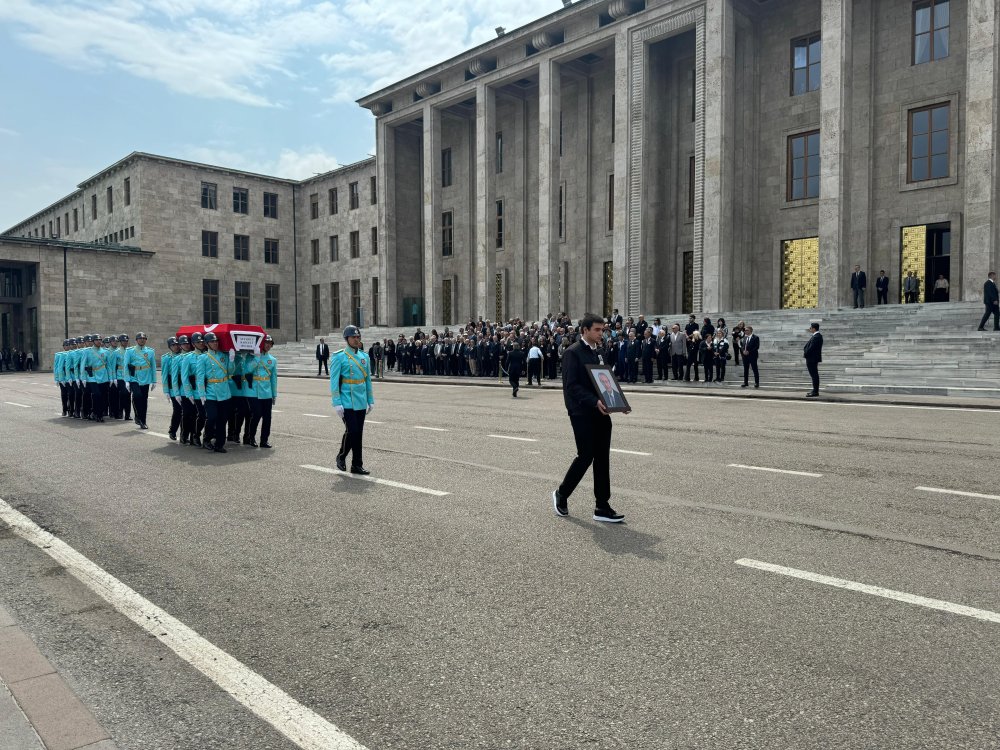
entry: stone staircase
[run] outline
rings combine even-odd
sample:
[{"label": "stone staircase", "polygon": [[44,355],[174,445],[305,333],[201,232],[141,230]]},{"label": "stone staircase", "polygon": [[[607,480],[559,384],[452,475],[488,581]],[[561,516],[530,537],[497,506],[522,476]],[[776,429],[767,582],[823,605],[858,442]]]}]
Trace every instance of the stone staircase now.
[{"label": "stone staircase", "polygon": [[[809,322],[819,321],[824,338],[824,361],[820,368],[823,391],[853,393],[1000,397],[1000,333],[975,331],[984,309],[980,302],[954,302],[875,306],[859,310],[847,308],[832,309],[739,311],[712,315],[713,321],[723,316],[731,327],[741,320],[753,325],[761,340],[760,368],[763,388],[806,391],[810,386],[802,355]],[[314,353],[318,338],[273,347],[272,353],[278,358],[283,374],[316,375]],[[364,329],[365,345],[376,339],[395,338],[401,330],[411,335],[411,329],[381,327]],[[647,321],[659,316],[664,322],[686,323],[687,314],[647,315]],[[733,359],[727,373],[727,383],[742,378],[742,365],[735,367]],[[325,337],[333,352],[344,346],[339,333]]]}]

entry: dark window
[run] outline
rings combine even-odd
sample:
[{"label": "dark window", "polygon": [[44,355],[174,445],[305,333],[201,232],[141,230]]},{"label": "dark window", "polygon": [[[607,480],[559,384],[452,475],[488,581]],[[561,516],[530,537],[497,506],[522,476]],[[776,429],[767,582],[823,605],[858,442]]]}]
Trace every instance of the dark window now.
[{"label": "dark window", "polygon": [[269,329],[280,329],[280,286],[276,284],[265,284],[265,326]]},{"label": "dark window", "polygon": [[311,249],[311,261],[313,265],[318,265],[320,261],[319,260],[319,239],[313,239],[310,241]]},{"label": "dark window", "polygon": [[249,236],[245,235],[234,235],[234,257],[236,260],[249,261]]},{"label": "dark window", "polygon": [[124,205],[128,206],[131,202],[130,183],[130,178],[124,178]]},{"label": "dark window", "polygon": [[821,79],[821,37],[818,33],[792,41],[791,46],[791,95],[796,96],[820,89]]},{"label": "dark window", "polygon": [[504,204],[503,200],[497,200],[495,204],[496,218],[496,248],[503,248],[504,242]]},{"label": "dark window", "polygon": [[616,123],[615,119],[616,115],[616,96],[612,93],[611,100],[611,142],[614,143],[616,134]]},{"label": "dark window", "polygon": [[202,255],[205,257],[218,258],[218,233],[210,231],[202,231]]},{"label": "dark window", "polygon": [[135,233],[134,226],[131,226],[129,232],[130,230],[130,237],[134,238],[135,237]]},{"label": "dark window", "polygon": [[55,221],[56,223],[56,231],[54,237],[59,237],[63,234],[61,230],[62,224],[61,217],[56,217]]},{"label": "dark window", "polygon": [[360,246],[359,231],[352,231],[350,234],[350,258],[358,258],[360,254]]},{"label": "dark window", "polygon": [[207,209],[217,209],[217,185],[212,183],[202,182],[201,185],[201,207]]},{"label": "dark window", "polygon": [[74,207],[73,212],[73,230],[74,232],[78,231],[79,226],[78,219],[78,209]]},{"label": "dark window", "polygon": [[234,290],[235,306],[235,324],[250,325],[250,282],[246,282],[236,281]]},{"label": "dark window", "polygon": [[788,137],[787,156],[787,175],[786,200],[791,201],[818,198],[820,191],[820,135],[818,130]]},{"label": "dark window", "polygon": [[378,277],[372,277],[372,305],[369,323],[372,326],[378,326],[379,324],[378,314],[379,306],[379,282]]},{"label": "dark window", "polygon": [[502,131],[496,131],[495,164],[495,172],[500,175],[503,171],[503,135]]},{"label": "dark window", "polygon": [[70,227],[69,214],[70,213],[66,212],[64,219],[65,234],[70,234]]},{"label": "dark window", "polygon": [[97,194],[92,194],[91,206],[92,220],[97,220]]},{"label": "dark window", "polygon": [[441,222],[442,234],[442,256],[453,256],[453,213],[449,211],[443,213]]},{"label": "dark window", "polygon": [[318,219],[319,213],[319,198],[318,194],[312,194],[310,197],[310,218],[313,220]]},{"label": "dark window", "polygon": [[313,329],[319,329],[321,326],[321,310],[320,285],[312,285],[312,325]]},{"label": "dark window", "polygon": [[351,316],[353,324],[359,326],[361,325],[361,296],[360,279],[355,279],[351,281]]},{"label": "dark window", "polygon": [[370,201],[371,205],[377,205],[377,178],[373,176],[370,179]]},{"label": "dark window", "polygon": [[113,188],[109,186],[106,191],[106,197],[107,211],[109,214],[113,212]]},{"label": "dark window", "polygon": [[563,114],[561,110],[559,113],[559,120],[558,143],[558,153],[559,157],[563,157]]},{"label": "dark window", "polygon": [[909,116],[909,137],[908,182],[918,182],[948,177],[950,173],[949,162],[949,124],[950,104],[942,104],[910,111]]},{"label": "dark window", "polygon": [[331,188],[328,192],[329,214],[332,215],[339,213],[338,188]]},{"label": "dark window", "polygon": [[564,183],[559,186],[558,197],[558,236],[560,240],[565,239],[565,210],[566,212],[565,198],[566,188]]},{"label": "dark window", "polygon": [[329,237],[329,254],[330,262],[334,262],[339,261],[339,235],[333,235]]},{"label": "dark window", "polygon": [[331,282],[331,327],[335,330],[341,328],[340,282]]},{"label": "dark window", "polygon": [[278,264],[279,260],[279,241],[276,239],[264,239],[264,262],[267,264]]},{"label": "dark window", "polygon": [[378,227],[371,227],[371,255],[378,255]]},{"label": "dark window", "polygon": [[614,230],[615,193],[614,180],[614,173],[608,175],[607,196],[607,230],[610,232]]},{"label": "dark window", "polygon": [[442,149],[441,156],[441,174],[442,186],[443,188],[451,186],[453,181],[452,170],[452,152],[451,148]]},{"label": "dark window", "polygon": [[691,156],[689,159],[689,168],[688,213],[689,218],[694,217],[695,211],[695,157]]},{"label": "dark window", "polygon": [[265,192],[263,195],[263,214],[265,218],[278,218],[278,194]]},{"label": "dark window", "polygon": [[203,325],[212,325],[219,323],[219,281],[212,279],[203,279]]},{"label": "dark window", "polygon": [[921,0],[913,5],[913,64],[919,64],[949,57],[950,0]]},{"label": "dark window", "polygon": [[359,186],[358,182],[349,183],[349,210],[359,209],[360,204],[360,199]]},{"label": "dark window", "polygon": [[248,190],[241,188],[233,188],[233,212],[240,214],[248,214]]}]

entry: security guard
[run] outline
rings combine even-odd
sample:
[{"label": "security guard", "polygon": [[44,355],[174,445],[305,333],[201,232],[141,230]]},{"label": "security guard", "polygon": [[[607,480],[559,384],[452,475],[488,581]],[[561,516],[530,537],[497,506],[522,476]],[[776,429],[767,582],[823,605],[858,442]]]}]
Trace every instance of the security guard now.
[{"label": "security guard", "polygon": [[62,346],[64,350],[54,353],[53,374],[54,380],[60,390],[62,406],[62,416],[66,417],[69,411],[68,405],[69,401],[68,395],[69,391],[66,379],[64,366],[67,352],[71,343],[69,339],[64,339]]},{"label": "security guard", "polygon": [[199,357],[198,388],[199,396],[206,407],[207,419],[204,445],[218,453],[227,453],[225,446],[231,395],[230,383],[234,370],[235,351],[230,351],[228,356],[219,349],[219,343],[217,335],[211,331],[203,335],[209,350]]},{"label": "security guard", "polygon": [[257,427],[262,423],[260,448],[268,449],[273,447],[268,441],[270,433],[272,406],[277,402],[277,361],[269,352],[274,342],[270,335],[266,335],[260,346],[261,353],[253,356],[248,364],[244,378],[253,391],[253,397],[249,399],[253,411],[253,415],[244,437],[244,445],[257,447],[256,439]]},{"label": "security guard", "polygon": [[125,360],[129,388],[131,392],[135,415],[135,423],[143,429],[148,429],[146,424],[148,397],[149,391],[155,391],[157,379],[155,350],[146,346],[147,336],[140,331],[135,338],[137,344],[127,350]]},{"label": "security guard", "polygon": [[104,415],[110,373],[107,350],[101,348],[102,340],[98,334],[91,334],[84,338],[86,343],[89,339],[92,348],[85,350],[81,358],[82,380],[86,384],[90,399],[90,411],[87,418],[97,422],[104,422]]},{"label": "security guard", "polygon": [[177,339],[182,351],[174,365],[178,370],[180,378],[180,395],[182,403],[181,444],[188,444],[200,447],[201,443],[196,433],[196,423],[198,412],[196,405],[200,403],[197,399],[196,380],[197,363],[196,356],[188,336],[182,335]]},{"label": "security guard", "polygon": [[362,443],[365,416],[374,409],[370,364],[368,357],[361,347],[361,333],[358,327],[349,324],[342,332],[348,346],[334,355],[330,364],[330,384],[333,405],[338,415],[344,422],[346,428],[336,460],[337,469],[346,472],[346,457],[349,451],[352,455],[351,473],[366,475],[371,473],[363,467]]},{"label": "security guard", "polygon": [[161,356],[160,370],[161,374],[163,391],[172,409],[169,431],[170,440],[177,440],[177,431],[181,424],[182,413],[181,399],[183,394],[180,390],[180,347],[175,337],[170,337],[167,341],[168,352]]}]

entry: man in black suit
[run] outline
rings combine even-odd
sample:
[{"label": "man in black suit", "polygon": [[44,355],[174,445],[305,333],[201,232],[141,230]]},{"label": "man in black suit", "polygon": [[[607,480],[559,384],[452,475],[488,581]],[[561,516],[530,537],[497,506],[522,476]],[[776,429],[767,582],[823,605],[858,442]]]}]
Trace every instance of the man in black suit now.
[{"label": "man in black suit", "polygon": [[887,304],[887,297],[889,285],[889,278],[883,269],[876,281],[877,299],[877,304]]},{"label": "man in black suit", "polygon": [[641,356],[644,383],[653,383],[653,363],[656,352],[656,343],[653,337],[652,329],[647,327],[642,342],[642,351]]},{"label": "man in black suit", "polygon": [[519,381],[523,371],[524,365],[524,354],[521,350],[519,343],[514,342],[511,349],[507,355],[507,366],[509,381],[512,388],[512,396],[516,398],[519,388]]},{"label": "man in black suit", "polygon": [[855,265],[851,280],[851,287],[853,294],[854,308],[865,308],[865,291],[867,283],[867,278],[865,272],[861,270],[860,265]]},{"label": "man in black suit", "polygon": [[985,325],[991,315],[994,321],[994,331],[1000,331],[1000,293],[998,289],[996,281],[997,275],[995,271],[989,271],[988,278],[984,284],[983,299],[985,307],[985,312],[977,330],[981,331],[985,330]]},{"label": "man in black suit", "polygon": [[749,384],[749,373],[751,369],[754,376],[754,387],[759,389],[759,381],[758,360],[760,343],[760,339],[755,334],[752,326],[746,325],[744,331],[744,336],[742,340],[742,352],[743,358],[744,380],[742,387],[746,388]]},{"label": "man in black suit", "polygon": [[551,492],[555,513],[560,516],[568,516],[568,500],[592,463],[596,504],[593,517],[595,521],[619,523],[625,518],[610,506],[610,451],[612,427],[611,419],[586,368],[587,364],[606,365],[599,351],[604,321],[598,316],[587,312],[580,322],[581,339],[567,349],[563,357],[563,393],[577,448],[577,454],[558,489]]},{"label": "man in black suit", "polygon": [[822,353],[823,339],[822,334],[818,331],[820,327],[818,323],[812,323],[807,330],[810,334],[810,338],[806,343],[804,347],[804,357],[806,361],[807,369],[810,375],[812,382],[812,389],[807,395],[807,397],[818,397],[819,393],[819,379],[818,364],[822,362]]},{"label": "man in black suit", "polygon": [[613,328],[623,323],[623,319],[619,312],[617,308],[615,308],[612,315],[608,321]]},{"label": "man in black suit", "polygon": [[316,348],[316,352],[315,356],[318,362],[318,369],[317,376],[318,378],[325,369],[326,375],[329,376],[328,363],[330,352],[329,346],[325,342],[325,340],[321,338],[319,343]]}]

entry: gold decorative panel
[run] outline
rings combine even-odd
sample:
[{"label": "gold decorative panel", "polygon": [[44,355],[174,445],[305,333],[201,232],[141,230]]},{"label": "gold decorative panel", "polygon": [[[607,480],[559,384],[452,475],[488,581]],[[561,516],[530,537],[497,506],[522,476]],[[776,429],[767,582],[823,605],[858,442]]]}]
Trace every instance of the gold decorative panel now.
[{"label": "gold decorative panel", "polygon": [[900,300],[906,300],[902,289],[904,279],[911,270],[920,281],[919,292],[917,302],[924,302],[926,297],[926,278],[927,230],[926,225],[902,227],[902,243],[900,285]]},{"label": "gold decorative panel", "polygon": [[819,275],[819,237],[792,240],[787,240],[782,243],[782,276],[781,309],[803,309],[818,307]]},{"label": "gold decorative panel", "polygon": [[442,307],[443,325],[449,325],[452,323],[452,279],[444,279],[442,282]]},{"label": "gold decorative panel", "polygon": [[498,323],[504,320],[503,313],[503,274],[498,272],[495,276],[495,317],[494,322]]},{"label": "gold decorative panel", "polygon": [[614,308],[614,266],[612,261],[604,262],[603,300],[603,314],[606,319],[611,316]]}]

